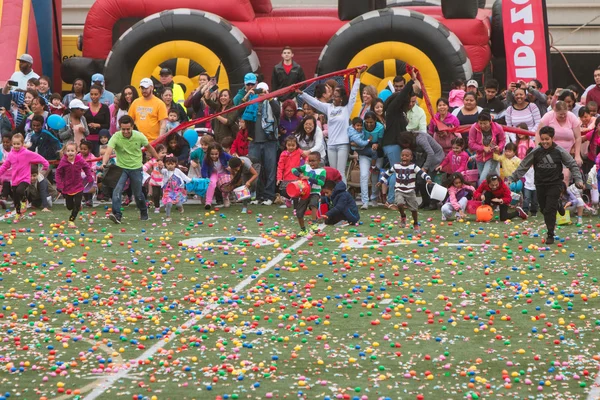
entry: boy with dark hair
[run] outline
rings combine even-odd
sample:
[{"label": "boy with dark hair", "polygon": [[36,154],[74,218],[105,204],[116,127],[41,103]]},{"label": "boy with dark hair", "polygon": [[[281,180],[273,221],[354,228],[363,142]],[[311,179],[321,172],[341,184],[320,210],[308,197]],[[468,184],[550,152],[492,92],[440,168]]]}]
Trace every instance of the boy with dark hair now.
[{"label": "boy with dark hair", "polygon": [[497,119],[507,107],[501,96],[498,96],[499,84],[497,80],[493,79],[486,80],[484,90],[485,96],[481,97],[477,102],[477,105],[485,109],[489,109],[491,114],[494,119]]},{"label": "boy with dark hair", "polygon": [[312,231],[318,231],[317,220],[317,211],[318,211],[321,188],[325,181],[326,172],[323,168],[319,168],[321,157],[319,152],[315,151],[308,154],[308,163],[292,169],[292,173],[302,179],[308,180],[311,186],[310,192],[310,196],[306,199],[297,198],[293,199],[293,203],[299,225],[301,229],[299,236],[306,236],[308,232],[305,226],[304,217],[307,209],[310,209],[313,217]]},{"label": "boy with dark hair", "polygon": [[365,131],[363,131],[363,120],[359,117],[352,118],[352,124],[348,128],[348,134],[352,150],[356,151],[359,156],[365,156],[371,158],[371,167],[374,168],[377,160],[377,151],[373,150],[371,146],[372,136]]},{"label": "boy with dark hair", "polygon": [[232,137],[228,136],[225,136],[221,141],[221,146],[225,152],[231,155],[232,155],[231,151],[234,140]]},{"label": "boy with dark hair", "polygon": [[62,145],[59,139],[49,131],[42,128],[45,122],[43,115],[33,115],[31,122],[31,126],[33,133],[31,137],[31,145],[29,150],[39,153],[42,156],[48,161],[57,160],[59,157],[58,151],[61,149]]},{"label": "boy with dark hair", "polygon": [[493,207],[498,206],[500,213],[500,221],[504,221],[509,219],[513,219],[518,216],[525,220],[527,219],[527,215],[520,207],[516,207],[516,211],[509,212],[509,206],[512,201],[512,195],[508,185],[496,174],[491,174],[483,181],[473,195],[473,198]]},{"label": "boy with dark hair", "polygon": [[391,168],[384,173],[377,184],[379,186],[386,184],[391,176],[395,173],[396,177],[394,188],[395,192],[395,202],[401,215],[401,223],[403,227],[406,223],[406,219],[405,208],[412,212],[414,232],[419,234],[418,211],[418,204],[415,190],[416,186],[416,179],[418,173],[427,184],[432,183],[431,177],[412,161],[412,151],[408,149],[403,149],[401,153],[401,163],[392,165]]},{"label": "boy with dark hair", "polygon": [[347,191],[347,187],[343,181],[335,182],[328,179],[323,186],[322,191],[323,195],[328,199],[329,209],[322,217],[326,225],[334,225],[339,222],[344,220],[354,226],[360,219],[359,211],[355,201],[351,194]]},{"label": "boy with dark hair", "polygon": [[518,169],[507,180],[515,182],[525,175],[531,165],[534,169],[534,179],[539,206],[543,213],[548,232],[545,244],[553,244],[556,221],[556,215],[559,208],[559,199],[564,178],[563,173],[563,165],[569,169],[578,189],[584,189],[584,185],[579,167],[569,153],[554,143],[554,128],[547,126],[540,129],[540,145],[527,155],[522,161]]}]

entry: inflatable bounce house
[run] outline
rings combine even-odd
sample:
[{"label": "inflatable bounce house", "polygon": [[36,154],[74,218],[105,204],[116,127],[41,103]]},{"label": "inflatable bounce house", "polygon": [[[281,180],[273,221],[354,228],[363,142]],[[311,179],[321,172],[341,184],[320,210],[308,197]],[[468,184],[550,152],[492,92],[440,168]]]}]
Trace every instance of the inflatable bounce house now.
[{"label": "inflatable bounce house", "polygon": [[2,49],[2,57],[0,61],[0,79],[7,80],[18,67],[17,59],[21,54],[28,53],[34,58],[33,69],[40,75],[46,75],[52,78],[54,90],[60,90],[61,45],[62,29],[61,9],[62,5],[61,0],[0,0],[0,49]]},{"label": "inflatable bounce house", "polygon": [[219,69],[219,87],[236,89],[242,86],[246,72],[262,74],[269,83],[272,67],[281,60],[280,56],[283,46],[292,46],[296,61],[301,64],[308,76],[313,73],[318,75],[364,64],[369,67],[362,83],[382,89],[394,76],[405,72],[405,62],[421,70],[430,97],[434,99],[449,91],[451,82],[457,79],[479,78],[490,69],[493,49],[489,35],[494,35],[492,11],[483,9],[486,0],[441,0],[441,7],[420,0],[387,4],[385,0],[339,0],[338,9],[273,8],[270,0],[176,0],[172,3],[159,0],[97,0],[89,11],[80,43],[82,56],[66,59],[62,66],[62,79],[69,84],[77,77],[89,79],[94,72],[104,72],[109,90],[118,91],[128,84],[138,85],[141,78],[150,76],[157,80],[160,68],[169,66],[175,73],[174,79],[189,91],[196,87],[199,73],[205,71],[213,77]]}]

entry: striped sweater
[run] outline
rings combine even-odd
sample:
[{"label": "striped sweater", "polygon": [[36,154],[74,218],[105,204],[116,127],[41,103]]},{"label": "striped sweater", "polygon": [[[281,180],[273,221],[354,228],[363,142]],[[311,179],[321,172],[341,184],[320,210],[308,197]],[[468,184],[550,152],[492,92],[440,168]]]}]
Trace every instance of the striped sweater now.
[{"label": "striped sweater", "polygon": [[429,180],[431,179],[428,174],[415,164],[403,165],[399,163],[395,164],[383,174],[380,181],[386,185],[392,174],[396,173],[395,191],[408,192],[415,191],[417,174],[418,174],[425,180]]}]

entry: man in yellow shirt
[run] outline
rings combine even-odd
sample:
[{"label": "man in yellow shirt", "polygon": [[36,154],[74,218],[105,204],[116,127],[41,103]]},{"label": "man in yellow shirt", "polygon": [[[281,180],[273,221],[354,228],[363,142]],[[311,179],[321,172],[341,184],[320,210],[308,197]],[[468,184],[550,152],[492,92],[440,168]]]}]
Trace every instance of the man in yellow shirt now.
[{"label": "man in yellow shirt", "polygon": [[162,94],[164,88],[171,88],[173,92],[173,102],[179,104],[187,111],[184,105],[185,99],[185,94],[182,86],[178,84],[173,81],[173,73],[170,68],[162,68],[160,71],[160,83],[154,90],[154,95],[160,98]]},{"label": "man in yellow shirt", "polygon": [[145,135],[147,139],[151,142],[167,132],[167,123],[168,112],[166,106],[163,101],[156,97],[153,93],[154,84],[152,80],[148,78],[143,78],[140,83],[140,87],[142,96],[133,101],[129,109],[129,115],[134,119],[137,129]]}]

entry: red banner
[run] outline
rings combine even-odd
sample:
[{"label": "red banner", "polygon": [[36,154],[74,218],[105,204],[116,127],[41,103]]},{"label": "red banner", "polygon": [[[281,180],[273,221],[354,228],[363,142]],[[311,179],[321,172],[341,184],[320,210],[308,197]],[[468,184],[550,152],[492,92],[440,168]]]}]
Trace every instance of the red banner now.
[{"label": "red banner", "polygon": [[507,87],[512,82],[523,80],[527,83],[533,79],[539,80],[545,89],[549,87],[547,28],[545,0],[503,0],[502,11],[507,67]]}]

